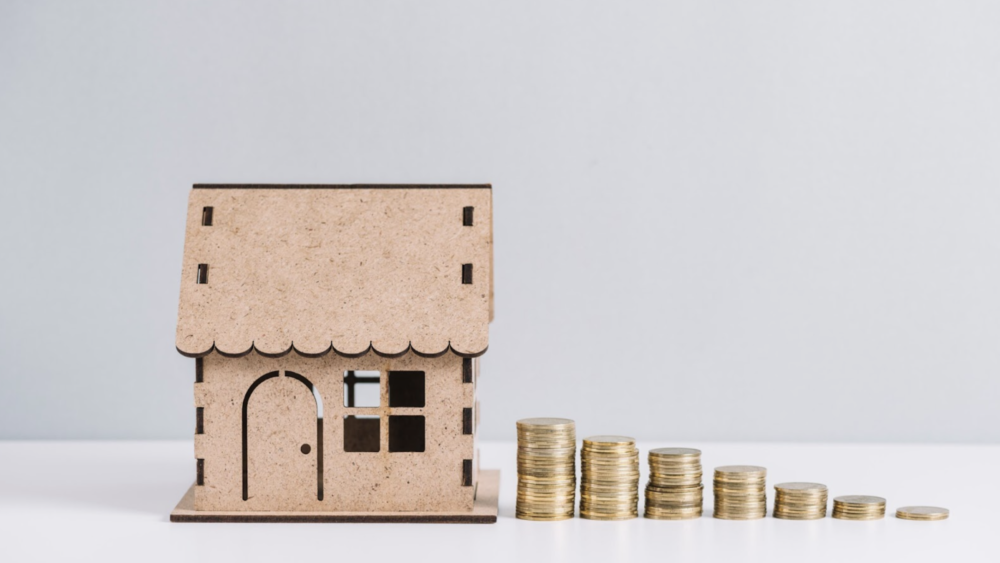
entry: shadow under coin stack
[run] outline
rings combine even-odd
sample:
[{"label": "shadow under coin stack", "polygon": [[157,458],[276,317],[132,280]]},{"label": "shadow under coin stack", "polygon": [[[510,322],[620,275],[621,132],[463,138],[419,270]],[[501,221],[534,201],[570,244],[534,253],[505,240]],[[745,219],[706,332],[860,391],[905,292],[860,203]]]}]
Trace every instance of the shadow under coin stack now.
[{"label": "shadow under coin stack", "polygon": [[740,465],[716,467],[713,481],[714,489],[714,518],[738,520],[760,519],[766,516],[766,468],[757,466]]},{"label": "shadow under coin stack", "polygon": [[807,520],[820,519],[826,516],[828,500],[828,491],[826,486],[818,483],[790,482],[775,485],[775,497],[773,515],[776,518],[792,520]]},{"label": "shadow under coin stack", "polygon": [[517,460],[518,482],[516,504],[516,517],[520,519],[543,521],[552,521],[572,518],[575,513],[576,471],[576,441],[574,420],[560,418],[533,418],[517,421],[517,437],[518,441]]},{"label": "shadow under coin stack", "polygon": [[847,520],[875,520],[884,518],[886,506],[886,499],[877,496],[857,495],[849,495],[834,498],[832,518]]},{"label": "shadow under coin stack", "polygon": [[701,450],[687,448],[658,448],[650,451],[648,455],[650,478],[645,490],[645,517],[650,519],[675,520],[697,518],[702,515],[703,501],[702,469],[700,460]]},{"label": "shadow under coin stack", "polygon": [[633,438],[621,436],[594,436],[584,439],[581,451],[581,464],[580,517],[596,520],[622,520],[636,518],[638,514],[638,487],[639,481],[638,452]]}]

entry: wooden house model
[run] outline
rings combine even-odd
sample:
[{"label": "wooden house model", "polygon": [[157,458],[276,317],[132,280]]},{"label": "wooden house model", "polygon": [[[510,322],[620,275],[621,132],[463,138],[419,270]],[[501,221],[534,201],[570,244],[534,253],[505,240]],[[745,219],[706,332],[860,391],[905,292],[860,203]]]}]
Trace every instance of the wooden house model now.
[{"label": "wooden house model", "polygon": [[171,515],[173,521],[394,521],[491,522],[496,520],[498,471],[479,471],[476,447],[478,358],[486,351],[493,309],[491,187],[487,185],[194,185],[189,199],[176,340],[177,351],[195,360],[195,435],[196,481]]}]

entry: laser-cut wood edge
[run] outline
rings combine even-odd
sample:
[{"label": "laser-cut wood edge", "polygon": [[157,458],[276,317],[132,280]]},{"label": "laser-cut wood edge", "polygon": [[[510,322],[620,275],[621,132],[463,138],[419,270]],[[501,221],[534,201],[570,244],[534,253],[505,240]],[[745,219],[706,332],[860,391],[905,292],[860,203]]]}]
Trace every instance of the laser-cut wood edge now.
[{"label": "laser-cut wood edge", "polygon": [[492,184],[228,184],[194,183],[192,189],[485,189],[492,190]]},{"label": "laser-cut wood edge", "polygon": [[255,351],[262,356],[269,358],[280,358],[294,352],[300,356],[310,358],[319,358],[331,353],[347,358],[359,358],[371,352],[386,358],[399,358],[411,352],[420,357],[431,358],[439,357],[449,352],[463,358],[478,358],[487,352],[488,347],[478,352],[468,353],[455,350],[450,344],[442,351],[429,353],[416,350],[410,345],[402,351],[390,353],[377,350],[370,344],[368,348],[359,353],[350,353],[339,351],[331,345],[326,351],[318,353],[304,353],[295,348],[294,343],[288,350],[278,353],[261,352],[252,344],[246,351],[233,353],[220,350],[213,344],[208,350],[201,352],[189,352],[175,346],[176,350],[183,356],[196,359],[205,357],[214,352],[224,357],[231,358],[238,358],[246,356]]},{"label": "laser-cut wood edge", "polygon": [[199,511],[194,510],[194,484],[189,488],[170,515],[170,522],[188,523],[201,522],[234,523],[449,523],[493,523],[497,522],[500,470],[480,470],[475,501],[471,511],[455,512],[288,512],[271,511],[265,512]]}]

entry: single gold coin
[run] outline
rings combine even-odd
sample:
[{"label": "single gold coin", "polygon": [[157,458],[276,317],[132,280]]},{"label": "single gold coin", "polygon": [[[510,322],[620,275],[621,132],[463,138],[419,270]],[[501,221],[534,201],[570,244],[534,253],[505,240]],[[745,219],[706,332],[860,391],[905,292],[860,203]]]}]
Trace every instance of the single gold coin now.
[{"label": "single gold coin", "polygon": [[773,485],[777,492],[805,493],[808,492],[826,492],[827,488],[825,485],[817,483],[799,482],[790,482]]},{"label": "single gold coin", "polygon": [[573,420],[564,418],[542,417],[535,418],[529,418],[516,421],[518,426],[529,427],[547,427],[570,426],[575,424]]},{"label": "single gold coin", "polygon": [[847,495],[834,498],[834,502],[847,505],[858,505],[865,506],[872,505],[876,506],[880,505],[884,506],[886,502],[886,499],[878,496],[862,495]]},{"label": "single gold coin", "polygon": [[658,448],[650,450],[649,453],[651,457],[669,456],[672,457],[687,457],[700,456],[702,452],[698,449],[690,448],[665,447],[663,448]]},{"label": "single gold coin", "polygon": [[727,477],[734,476],[741,476],[745,475],[750,476],[754,476],[762,474],[766,474],[766,467],[747,465],[732,465],[730,466],[723,466],[715,468],[716,475],[722,475]]},{"label": "single gold coin", "polygon": [[617,435],[597,435],[584,438],[584,445],[605,446],[621,446],[634,445],[635,441],[634,438]]}]

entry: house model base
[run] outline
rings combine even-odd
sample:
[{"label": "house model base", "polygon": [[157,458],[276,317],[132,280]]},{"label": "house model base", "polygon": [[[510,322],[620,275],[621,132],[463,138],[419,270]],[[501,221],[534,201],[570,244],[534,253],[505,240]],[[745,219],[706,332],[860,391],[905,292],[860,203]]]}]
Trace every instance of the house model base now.
[{"label": "house model base", "polygon": [[288,512],[264,511],[255,512],[237,511],[194,511],[194,497],[195,485],[191,486],[172,512],[169,519],[174,522],[270,523],[274,522],[303,523],[482,523],[496,523],[498,512],[499,470],[480,470],[474,505],[472,511],[434,512]]}]

